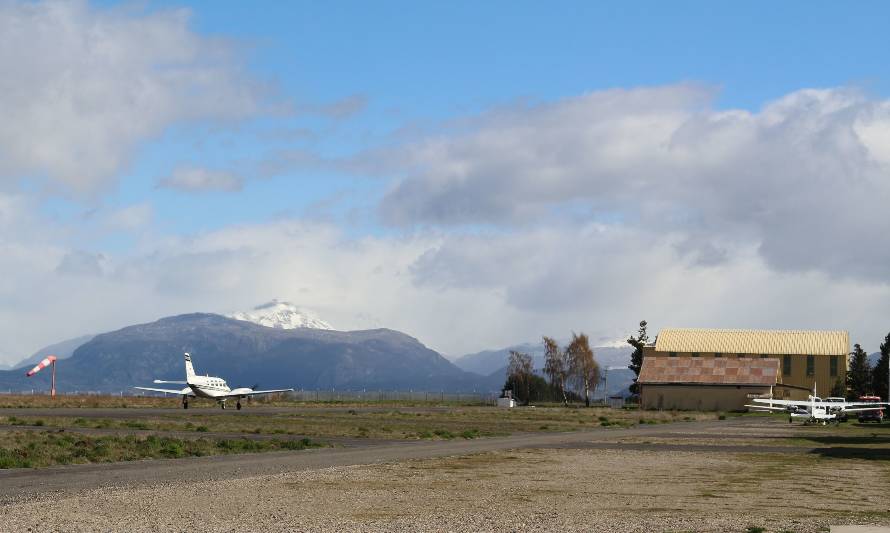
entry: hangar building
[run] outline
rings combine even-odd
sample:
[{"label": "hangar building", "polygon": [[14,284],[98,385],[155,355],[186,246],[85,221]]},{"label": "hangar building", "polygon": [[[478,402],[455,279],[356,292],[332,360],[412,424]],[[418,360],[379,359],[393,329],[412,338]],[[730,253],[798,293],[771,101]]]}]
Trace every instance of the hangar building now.
[{"label": "hangar building", "polygon": [[819,396],[826,397],[836,382],[845,380],[850,337],[846,331],[729,330],[725,329],[691,329],[669,328],[661,331],[653,344],[644,347],[643,367],[639,376],[641,403],[644,408],[738,410],[752,397],[772,393],[775,398],[805,399],[815,384]]}]

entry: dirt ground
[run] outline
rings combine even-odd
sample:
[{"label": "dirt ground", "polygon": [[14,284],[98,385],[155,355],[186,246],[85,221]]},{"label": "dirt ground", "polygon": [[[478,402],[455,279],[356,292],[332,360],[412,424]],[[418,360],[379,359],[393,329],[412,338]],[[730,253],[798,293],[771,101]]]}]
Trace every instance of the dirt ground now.
[{"label": "dirt ground", "polygon": [[159,487],[139,488],[116,487],[97,489],[56,500],[52,494],[0,506],[0,529],[15,531],[81,530],[330,531],[593,531],[628,532],[687,531],[745,531],[751,527],[772,531],[815,532],[837,524],[890,524],[890,464],[885,461],[827,458],[809,455],[563,449],[510,451],[379,465],[342,467],[250,478],[196,483],[182,482]]}]

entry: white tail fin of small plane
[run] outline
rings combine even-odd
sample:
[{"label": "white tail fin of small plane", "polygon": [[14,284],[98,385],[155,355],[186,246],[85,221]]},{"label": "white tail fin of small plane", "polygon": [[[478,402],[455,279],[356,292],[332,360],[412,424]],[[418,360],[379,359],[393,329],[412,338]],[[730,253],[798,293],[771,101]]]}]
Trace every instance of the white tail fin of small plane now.
[{"label": "white tail fin of small plane", "polygon": [[186,352],[184,355],[185,359],[186,381],[190,385],[196,376],[192,363],[190,354]]}]

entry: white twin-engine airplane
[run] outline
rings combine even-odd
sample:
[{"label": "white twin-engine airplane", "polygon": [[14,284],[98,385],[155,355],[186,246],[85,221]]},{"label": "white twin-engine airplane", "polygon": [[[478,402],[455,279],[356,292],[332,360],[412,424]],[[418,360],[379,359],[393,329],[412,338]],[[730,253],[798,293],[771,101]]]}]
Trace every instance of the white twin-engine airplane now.
[{"label": "white twin-engine airplane", "polygon": [[779,400],[768,398],[757,398],[752,400],[759,405],[745,405],[747,407],[763,411],[789,411],[789,423],[795,418],[803,418],[805,423],[820,423],[824,425],[831,421],[839,421],[841,416],[851,412],[872,411],[879,411],[887,408],[888,403],[868,402],[846,402],[845,400],[832,398],[824,400],[816,396],[816,387],[814,383],[813,392],[806,401],[786,400]]},{"label": "white twin-engine airplane", "polygon": [[175,381],[153,380],[157,384],[182,384],[188,386],[180,390],[175,390],[144,387],[134,387],[135,389],[181,395],[183,408],[187,410],[189,397],[196,397],[212,399],[217,401],[222,409],[226,408],[226,401],[231,398],[236,398],[236,409],[241,410],[241,399],[252,396],[258,395],[292,391],[295,389],[261,390],[246,387],[242,388],[230,389],[225,380],[218,377],[196,375],[192,363],[190,353],[184,353],[185,359],[186,381]]}]

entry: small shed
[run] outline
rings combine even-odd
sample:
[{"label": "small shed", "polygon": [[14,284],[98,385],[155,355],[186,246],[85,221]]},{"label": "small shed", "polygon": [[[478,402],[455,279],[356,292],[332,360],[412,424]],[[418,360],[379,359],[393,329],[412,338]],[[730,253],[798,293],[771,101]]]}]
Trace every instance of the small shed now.
[{"label": "small shed", "polygon": [[752,397],[768,397],[779,380],[779,361],[772,358],[743,359],[687,357],[648,357],[644,359],[638,381],[641,395],[641,407],[645,409],[708,410],[721,411],[743,409]]}]

